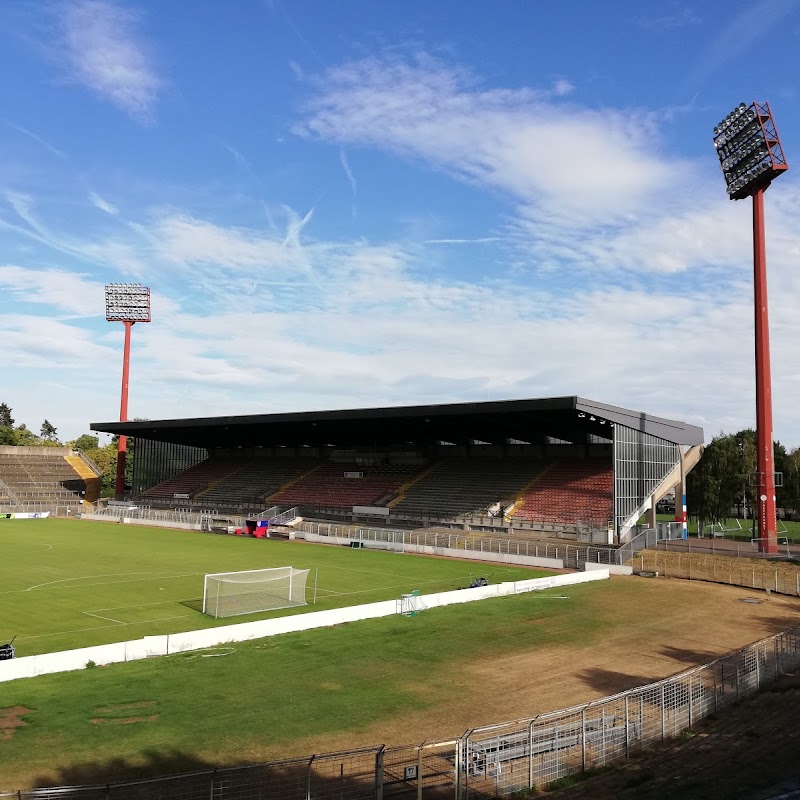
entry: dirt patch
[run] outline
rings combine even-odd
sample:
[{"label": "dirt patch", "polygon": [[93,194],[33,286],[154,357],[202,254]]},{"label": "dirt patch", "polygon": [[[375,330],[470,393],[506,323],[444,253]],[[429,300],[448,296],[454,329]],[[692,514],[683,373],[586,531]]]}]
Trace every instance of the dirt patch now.
[{"label": "dirt patch", "polygon": [[15,707],[0,708],[0,740],[6,741],[12,739],[17,728],[28,725],[21,717],[33,713],[33,709],[30,709],[23,706],[13,706]]},{"label": "dirt patch", "polygon": [[98,707],[94,710],[96,714],[112,714],[118,711],[122,711],[132,709],[138,709],[156,706],[157,701],[152,700],[150,701],[144,701],[112,705],[110,706]]},{"label": "dirt patch", "polygon": [[[443,707],[434,701],[429,709],[409,711],[356,732],[311,737],[270,748],[255,746],[237,754],[254,761],[357,748],[383,743],[389,746],[405,745],[415,741],[453,738],[473,728],[554,711],[657,681],[784,630],[800,625],[800,600],[709,583],[660,578],[612,577],[627,589],[628,605],[620,605],[620,593],[594,594],[591,601],[606,615],[621,621],[599,640],[537,649],[511,655],[492,655],[490,630],[476,633],[476,659],[451,669],[445,679],[466,688],[458,699]],[[759,604],[744,604],[740,600],[754,596],[764,601]],[[430,686],[433,695],[439,675]]]},{"label": "dirt patch", "polygon": [[95,725],[128,725],[132,724],[154,722],[158,720],[158,714],[143,716],[131,715],[125,712],[138,711],[156,706],[156,700],[115,704],[95,708],[95,715],[107,715],[91,718],[90,722]]}]

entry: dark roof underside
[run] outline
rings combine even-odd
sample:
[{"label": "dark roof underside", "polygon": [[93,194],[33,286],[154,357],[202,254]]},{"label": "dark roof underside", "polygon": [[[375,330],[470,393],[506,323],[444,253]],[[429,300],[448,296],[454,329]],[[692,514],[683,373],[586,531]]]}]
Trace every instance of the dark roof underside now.
[{"label": "dark roof underside", "polygon": [[552,398],[420,406],[324,411],[169,420],[93,423],[90,430],[207,448],[298,446],[317,446],[358,447],[406,443],[429,445],[441,441],[464,444],[474,441],[502,444],[514,440],[539,444],[548,436],[571,442],[586,443],[591,434],[611,439],[611,423],[625,425],[679,444],[694,445],[703,443],[703,430],[695,426],[573,396]]}]

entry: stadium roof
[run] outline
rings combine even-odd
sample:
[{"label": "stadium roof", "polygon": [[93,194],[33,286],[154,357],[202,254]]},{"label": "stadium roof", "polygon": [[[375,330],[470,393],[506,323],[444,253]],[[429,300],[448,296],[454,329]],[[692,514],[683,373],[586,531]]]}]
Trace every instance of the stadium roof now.
[{"label": "stadium roof", "polygon": [[460,444],[477,441],[499,444],[511,441],[541,443],[547,436],[570,442],[587,443],[592,435],[611,440],[611,424],[625,425],[678,444],[694,445],[703,443],[703,429],[696,426],[574,396],[564,397],[419,406],[357,409],[162,420],[92,423],[90,430],[180,444],[210,448],[220,447],[333,446],[340,447],[406,443],[426,445],[443,441]]}]

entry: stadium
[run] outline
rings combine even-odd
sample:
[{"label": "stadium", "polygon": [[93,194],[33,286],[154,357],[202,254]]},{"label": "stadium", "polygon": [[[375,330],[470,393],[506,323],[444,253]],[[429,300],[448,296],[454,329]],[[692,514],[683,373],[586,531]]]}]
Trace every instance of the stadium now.
[{"label": "stadium", "polygon": [[525,531],[565,536],[611,545],[626,542],[639,519],[671,491],[684,496],[685,477],[702,453],[703,430],[694,426],[574,396],[514,401],[175,420],[92,424],[93,430],[136,438],[137,445],[131,497],[148,505],[187,508],[212,515],[218,512],[250,515],[274,507],[280,513],[297,507],[299,516],[316,519],[486,531],[513,535]]},{"label": "stadium", "polygon": [[[0,465],[6,517],[0,537],[15,561],[0,602],[3,617],[16,619],[15,658],[0,665],[11,705],[4,713],[6,772],[18,787],[69,785],[82,796],[99,782],[115,796],[160,797],[174,791],[238,798],[272,787],[269,796],[414,797],[504,796],[580,775],[670,737],[754,693],[794,667],[800,658],[797,635],[783,632],[796,612],[795,572],[775,573],[769,560],[724,559],[746,565],[701,575],[700,562],[659,550],[683,542],[685,517],[677,503],[674,522],[655,519],[662,498],[684,496],[686,476],[702,453],[703,431],[696,426],[574,396],[513,401],[93,424],[91,429],[134,438],[132,481],[125,501],[99,500],[96,476],[80,454],[56,448],[3,448]],[[633,571],[713,581],[642,581]],[[775,591],[770,607],[750,603],[753,588]],[[463,694],[459,686],[488,680],[494,691]],[[60,757],[35,749],[44,740],[59,741]],[[263,684],[281,686],[281,698],[262,691]]]}]

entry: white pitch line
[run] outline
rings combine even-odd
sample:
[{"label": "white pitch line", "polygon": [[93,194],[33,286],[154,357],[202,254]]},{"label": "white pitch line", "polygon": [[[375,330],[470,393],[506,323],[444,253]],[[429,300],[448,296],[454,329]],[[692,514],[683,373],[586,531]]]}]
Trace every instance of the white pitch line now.
[{"label": "white pitch line", "polygon": [[118,620],[89,611],[83,611],[82,613],[89,615],[93,617],[109,621],[114,622],[120,625],[128,624]]},{"label": "white pitch line", "polygon": [[[119,606],[113,607],[106,607],[94,610],[97,611],[103,611],[123,609],[140,608],[147,606],[167,604],[173,605],[182,601],[172,600],[162,600],[153,602]],[[88,611],[83,613],[89,613]]]},{"label": "white pitch line", "polygon": [[[80,632],[93,631],[113,627],[118,628],[119,624],[114,625],[90,627],[88,628],[74,629],[66,631],[59,631],[45,634],[41,634],[30,636],[18,636],[16,641],[21,641],[40,638],[63,635]],[[175,619],[186,619],[189,615],[183,614],[164,618],[159,618],[151,620],[146,620],[138,622],[120,623],[121,625],[126,626],[149,624],[153,622],[164,621]]]},{"label": "white pitch line", "polygon": [[104,581],[99,583],[83,584],[77,587],[61,587],[64,588],[82,588],[87,586],[106,585],[121,583],[134,582],[167,578],[194,577],[205,574],[201,572],[174,575],[164,574],[140,573],[129,573],[107,574],[84,576],[79,576],[61,579],[31,586],[24,590],[15,590],[18,591],[30,591],[60,583],[83,580],[91,578],[102,578],[119,577],[135,575],[148,576],[146,577],[123,581]]}]

